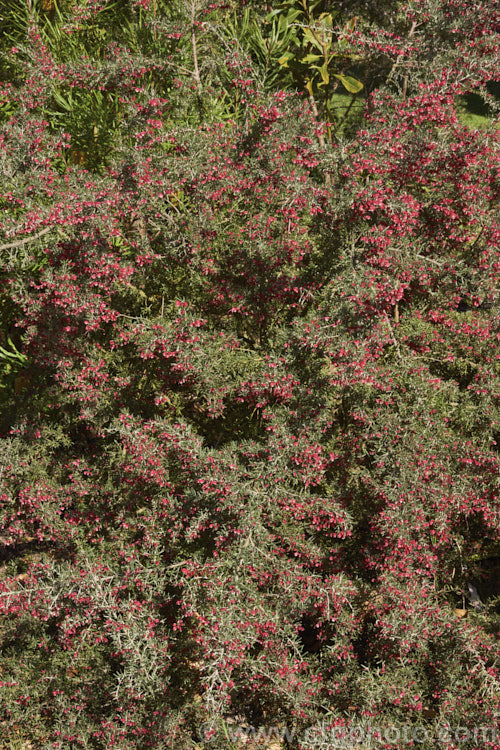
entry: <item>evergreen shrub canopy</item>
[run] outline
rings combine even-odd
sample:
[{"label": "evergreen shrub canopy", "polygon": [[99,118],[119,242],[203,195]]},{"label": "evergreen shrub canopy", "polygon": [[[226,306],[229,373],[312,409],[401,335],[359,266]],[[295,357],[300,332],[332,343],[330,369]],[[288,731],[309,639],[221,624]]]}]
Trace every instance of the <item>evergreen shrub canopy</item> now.
[{"label": "evergreen shrub canopy", "polygon": [[[499,427],[499,290],[498,7],[490,0],[216,2],[160,0],[4,0],[0,5],[0,254],[0,741],[24,748],[203,748],[234,748],[227,727],[288,727],[290,748],[328,750],[330,730],[368,732],[372,726],[425,728],[424,750],[435,748],[438,730],[443,750],[500,748],[494,729],[498,715]],[[379,746],[407,748],[403,740]]]}]

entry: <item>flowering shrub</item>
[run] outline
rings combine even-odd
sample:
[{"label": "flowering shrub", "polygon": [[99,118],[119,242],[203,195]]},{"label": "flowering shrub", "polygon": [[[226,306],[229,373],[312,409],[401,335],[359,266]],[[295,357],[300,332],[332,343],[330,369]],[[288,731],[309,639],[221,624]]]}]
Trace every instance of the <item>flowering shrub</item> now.
[{"label": "flowering shrub", "polygon": [[[498,54],[497,21],[489,2],[410,0],[379,9],[358,2],[356,23],[342,2],[332,15],[316,2],[298,37],[310,40],[315,17],[335,27],[335,45],[325,53],[346,93],[326,95],[316,72],[308,95],[298,92],[277,59],[257,53],[248,19],[266,4],[129,2],[44,2],[11,8],[2,19],[4,72],[0,85],[1,210],[0,470],[0,738],[34,747],[201,747],[200,726],[288,726],[298,730],[289,744],[308,750],[307,727],[448,726],[471,729],[463,743],[451,734],[441,747],[475,749],[474,727],[495,727],[498,689],[496,640],[499,507],[498,238],[499,160],[496,99],[490,91]],[[482,129],[471,129],[461,115],[462,97],[476,90],[490,116]],[[480,747],[500,747],[492,731]],[[230,747],[222,731],[210,746]],[[276,12],[262,30],[277,27]]]}]

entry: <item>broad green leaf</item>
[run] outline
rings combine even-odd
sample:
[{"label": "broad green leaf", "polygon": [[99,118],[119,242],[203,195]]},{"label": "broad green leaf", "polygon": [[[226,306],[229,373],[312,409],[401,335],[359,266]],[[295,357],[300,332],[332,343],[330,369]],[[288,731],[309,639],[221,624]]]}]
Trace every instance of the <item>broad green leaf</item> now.
[{"label": "broad green leaf", "polygon": [[327,64],[328,63],[324,63],[319,69],[320,75],[321,73],[322,80],[325,85],[329,85],[330,77]]},{"label": "broad green leaf", "polygon": [[288,62],[294,57],[293,53],[289,52],[288,52],[283,55],[283,56],[279,58],[278,62],[281,66],[286,67],[288,66]]},{"label": "broad green leaf", "polygon": [[319,17],[319,19],[323,27],[326,28],[331,29],[333,24],[333,18],[331,13],[322,13]]},{"label": "broad green leaf", "polygon": [[290,10],[286,17],[286,21],[289,23],[293,23],[301,14],[301,10]]},{"label": "broad green leaf", "polygon": [[356,79],[350,76],[345,76],[341,74],[334,74],[334,77],[338,79],[349,93],[359,93],[363,88],[363,83]]},{"label": "broad green leaf", "polygon": [[321,51],[322,51],[322,46],[312,30],[308,27],[304,28],[304,35],[309,42],[314,46]]},{"label": "broad green leaf", "polygon": [[322,59],[322,55],[310,54],[307,55],[301,59],[301,62],[306,63],[312,63]]}]

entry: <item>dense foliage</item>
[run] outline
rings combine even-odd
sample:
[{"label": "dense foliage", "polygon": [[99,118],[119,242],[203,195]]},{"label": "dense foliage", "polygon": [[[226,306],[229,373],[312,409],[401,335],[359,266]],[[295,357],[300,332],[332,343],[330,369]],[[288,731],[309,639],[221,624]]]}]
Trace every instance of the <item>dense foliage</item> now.
[{"label": "dense foliage", "polygon": [[2,0],[0,16],[1,283],[0,288],[0,737],[5,748],[155,748],[240,747],[230,727],[287,727],[289,747],[302,750],[333,748],[330,731],[412,727],[428,732],[418,741],[371,737],[381,747],[437,747],[447,750],[499,748],[498,722],[499,420],[499,254],[498,9],[492,0],[209,2],[202,0]]}]

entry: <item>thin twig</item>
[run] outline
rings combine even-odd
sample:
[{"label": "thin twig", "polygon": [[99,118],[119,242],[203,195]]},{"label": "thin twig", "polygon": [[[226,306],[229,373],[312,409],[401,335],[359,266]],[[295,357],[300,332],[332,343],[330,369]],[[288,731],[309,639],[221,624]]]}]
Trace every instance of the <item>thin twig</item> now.
[{"label": "thin twig", "polygon": [[23,239],[9,243],[0,246],[0,252],[9,249],[15,248],[23,245],[29,242],[40,238],[52,230],[55,227],[47,227],[35,235],[31,235]]},{"label": "thin twig", "polygon": [[400,348],[396,338],[395,337],[394,333],[389,317],[385,311],[384,312],[383,314],[384,316],[388,326],[391,338],[396,348],[398,354],[398,358],[402,360],[402,356]]},{"label": "thin twig", "polygon": [[[309,101],[315,118],[318,123],[321,123],[321,120],[318,109],[317,104],[312,93],[309,92]],[[324,137],[322,133],[318,131],[318,138],[321,148],[325,148],[326,145]]]},{"label": "thin twig", "polygon": [[[319,112],[316,101],[312,93],[309,91],[309,100],[313,114],[315,118],[319,125],[321,125],[321,120]],[[318,140],[321,148],[326,150],[326,144],[324,136],[320,129],[317,134]],[[331,184],[331,174],[328,172],[324,172],[326,186],[329,187]]]},{"label": "thin twig", "polygon": [[[404,55],[404,51],[401,51],[398,55],[394,63],[388,76],[387,81],[391,80]],[[416,31],[418,24],[416,21],[413,21],[412,25],[409,31],[407,39],[411,39]],[[404,101],[406,98],[408,82],[408,75],[406,75],[403,82],[403,86],[402,97]]]},{"label": "thin twig", "polygon": [[424,256],[418,253],[416,253],[416,257],[417,257],[425,261],[433,264],[441,268],[444,266],[444,262],[441,262],[434,259],[428,256]]},{"label": "thin twig", "polygon": [[192,0],[191,5],[191,40],[193,57],[194,73],[194,77],[198,89],[202,88],[201,87],[201,80],[199,70],[197,51],[195,18],[196,4],[195,0]]}]

